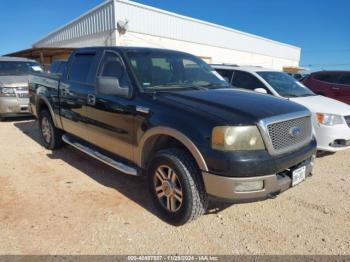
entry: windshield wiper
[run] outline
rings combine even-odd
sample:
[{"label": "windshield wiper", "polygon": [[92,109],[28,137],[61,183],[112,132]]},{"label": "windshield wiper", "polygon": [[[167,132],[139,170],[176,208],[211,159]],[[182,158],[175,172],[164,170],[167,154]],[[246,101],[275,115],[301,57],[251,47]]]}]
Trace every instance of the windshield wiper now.
[{"label": "windshield wiper", "polygon": [[213,89],[220,88],[228,88],[228,85],[223,85],[210,83],[205,85],[201,85],[198,87],[207,88]]},{"label": "windshield wiper", "polygon": [[305,94],[300,96],[301,97],[307,97],[312,96],[316,96],[316,94]]},{"label": "windshield wiper", "polygon": [[175,89],[185,89],[190,88],[198,90],[207,90],[207,88],[206,86],[196,85],[190,84],[169,83],[165,84],[148,87],[146,88],[149,90],[155,90],[155,91],[164,89],[168,89],[171,87],[173,87]]}]

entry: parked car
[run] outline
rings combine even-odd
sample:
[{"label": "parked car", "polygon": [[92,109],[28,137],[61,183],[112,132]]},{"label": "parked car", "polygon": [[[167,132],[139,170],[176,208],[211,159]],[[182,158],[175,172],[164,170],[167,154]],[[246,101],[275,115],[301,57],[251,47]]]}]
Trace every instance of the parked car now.
[{"label": "parked car", "polygon": [[317,94],[325,96],[341,101],[345,103],[350,104],[350,71],[322,71],[318,72],[315,72],[311,74],[302,81],[304,85],[305,85]]},{"label": "parked car", "polygon": [[55,60],[49,67],[48,72],[52,74],[63,74],[64,71],[67,64],[67,60]]},{"label": "parked car", "polygon": [[30,73],[38,71],[42,71],[41,67],[36,61],[23,58],[7,57],[0,57],[0,120],[7,117],[11,117],[25,115],[30,114],[29,109],[28,86],[28,78]]},{"label": "parked car", "polygon": [[269,69],[258,67],[237,67],[222,65],[214,65],[212,66],[234,86],[272,95],[279,97],[283,97],[307,107],[312,113],[313,128],[318,144],[318,150],[323,151],[335,152],[350,148],[350,106],[341,102],[315,94],[301,83],[285,73]]},{"label": "parked car", "polygon": [[303,181],[311,173],[316,150],[316,142],[312,135],[311,113],[304,107],[289,101],[248,91],[232,89],[210,66],[195,56],[181,52],[159,49],[121,47],[77,48],[69,59],[67,69],[61,77],[44,73],[33,75],[30,80],[30,104],[32,112],[38,117],[39,129],[44,146],[49,149],[57,149],[64,142],[109,165],[129,175],[146,176],[149,190],[155,205],[164,220],[175,225],[181,225],[203,214],[206,210],[209,197],[236,202],[271,198]]}]

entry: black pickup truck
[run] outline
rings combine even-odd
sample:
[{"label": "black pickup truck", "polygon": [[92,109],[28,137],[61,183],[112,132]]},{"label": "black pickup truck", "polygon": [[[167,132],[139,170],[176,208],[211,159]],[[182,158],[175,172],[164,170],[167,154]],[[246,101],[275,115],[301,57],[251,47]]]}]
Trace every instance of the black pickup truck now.
[{"label": "black pickup truck", "polygon": [[170,224],[181,225],[205,213],[209,197],[224,201],[245,202],[271,198],[306,179],[311,174],[316,148],[316,142],[312,134],[310,113],[306,108],[283,99],[244,90],[233,89],[209,66],[197,57],[186,53],[160,49],[121,47],[80,48],[73,52],[62,75],[58,76],[42,73],[32,75],[30,79],[30,109],[38,119],[43,145],[49,149],[55,149],[66,143],[107,164],[126,174],[146,177],[148,188],[161,217]]}]

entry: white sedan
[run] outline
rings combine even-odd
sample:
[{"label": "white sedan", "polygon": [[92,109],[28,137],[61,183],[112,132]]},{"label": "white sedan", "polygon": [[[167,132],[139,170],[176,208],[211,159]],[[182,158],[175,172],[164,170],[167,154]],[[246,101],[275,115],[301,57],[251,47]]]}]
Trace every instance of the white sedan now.
[{"label": "white sedan", "polygon": [[350,106],[336,100],[315,94],[301,83],[286,73],[260,67],[244,67],[229,65],[211,65],[214,69],[235,87],[247,89],[276,96],[285,98],[297,103],[301,104],[310,110],[312,114],[313,129],[318,145],[318,150],[323,151],[335,152],[350,148]]}]

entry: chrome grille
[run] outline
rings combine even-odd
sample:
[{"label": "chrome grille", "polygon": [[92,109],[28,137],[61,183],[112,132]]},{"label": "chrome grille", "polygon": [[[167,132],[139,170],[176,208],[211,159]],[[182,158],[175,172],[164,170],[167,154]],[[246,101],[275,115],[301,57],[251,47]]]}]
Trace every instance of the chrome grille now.
[{"label": "chrome grille", "polygon": [[15,92],[16,92],[17,97],[20,99],[25,99],[29,98],[28,87],[17,87]]},{"label": "chrome grille", "polygon": [[20,98],[29,98],[29,94],[27,93],[17,93],[17,97]]},{"label": "chrome grille", "polygon": [[345,116],[345,120],[348,126],[350,127],[350,116]]},{"label": "chrome grille", "polygon": [[311,140],[312,136],[312,126],[310,116],[305,116],[303,117],[297,118],[284,121],[276,122],[267,125],[267,129],[272,146],[273,153],[277,154],[281,154],[287,152],[292,151],[306,144]]}]

